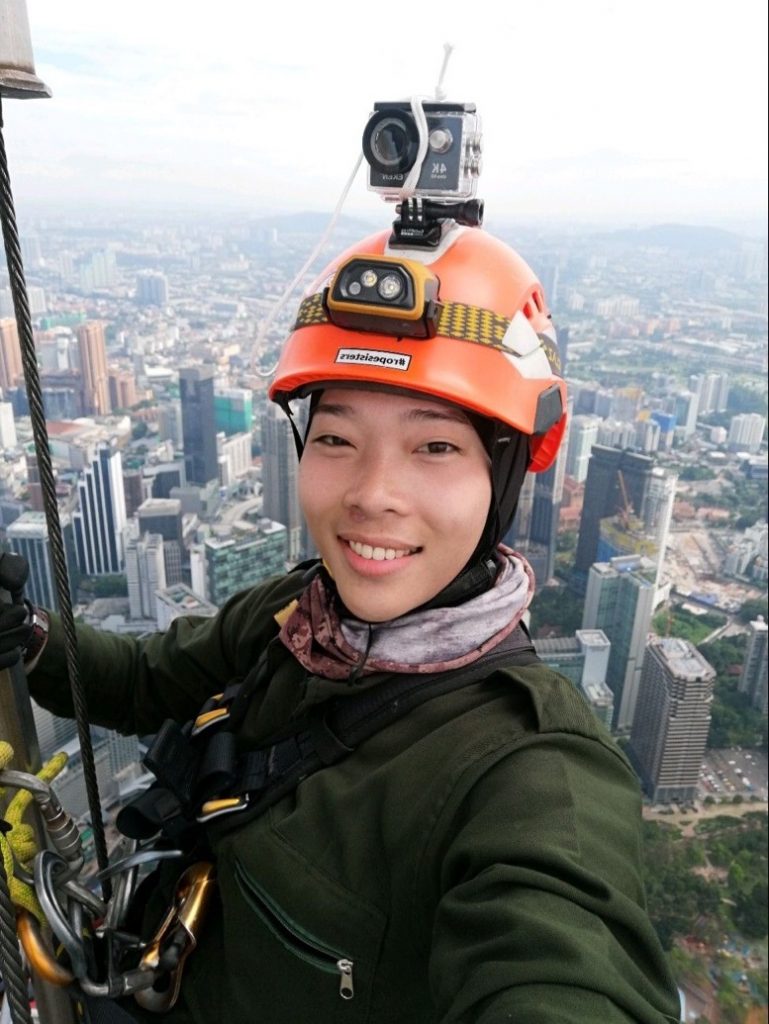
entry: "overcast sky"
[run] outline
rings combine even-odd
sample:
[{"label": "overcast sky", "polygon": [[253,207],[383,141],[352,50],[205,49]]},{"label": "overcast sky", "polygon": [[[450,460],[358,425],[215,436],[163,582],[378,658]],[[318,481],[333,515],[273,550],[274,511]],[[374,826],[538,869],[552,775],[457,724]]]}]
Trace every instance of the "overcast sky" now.
[{"label": "overcast sky", "polygon": [[[644,224],[659,221],[758,226],[767,206],[767,0],[537,0],[528,4],[489,0],[399,3],[218,0],[210,5],[187,0],[27,0],[37,73],[53,91],[52,100],[5,101],[6,139],[17,202],[46,199],[65,209],[68,204],[230,206],[253,212],[332,209],[354,164],[372,102],[434,93],[446,41],[455,44],[444,85],[450,99],[477,102],[484,129],[484,170],[479,189],[490,216],[523,222]],[[362,170],[347,201],[346,212],[381,216],[381,201],[367,193]]]}]

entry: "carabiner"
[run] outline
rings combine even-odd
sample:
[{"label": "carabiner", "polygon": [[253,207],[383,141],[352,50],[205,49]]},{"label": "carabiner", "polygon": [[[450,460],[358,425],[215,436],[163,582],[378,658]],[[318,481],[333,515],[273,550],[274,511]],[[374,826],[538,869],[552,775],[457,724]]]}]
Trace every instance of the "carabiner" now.
[{"label": "carabiner", "polygon": [[179,996],[182,972],[187,958],[196,947],[215,884],[214,866],[208,862],[199,862],[188,867],[178,881],[172,905],[153,938],[148,942],[139,965],[140,970],[160,972],[164,987],[161,992],[154,987],[135,992],[134,997],[140,1006],[153,1012],[163,1012],[174,1006]]}]

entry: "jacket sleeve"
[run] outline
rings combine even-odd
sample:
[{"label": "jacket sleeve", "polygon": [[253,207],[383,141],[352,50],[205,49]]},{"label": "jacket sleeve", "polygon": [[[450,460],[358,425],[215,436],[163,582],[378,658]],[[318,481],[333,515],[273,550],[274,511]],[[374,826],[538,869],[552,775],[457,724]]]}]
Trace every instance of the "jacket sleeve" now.
[{"label": "jacket sleeve", "polygon": [[430,970],[431,987],[444,1024],[498,1024],[502,1021],[530,1024],[654,1024],[679,1021],[678,995],[662,950],[646,913],[640,873],[640,799],[635,778],[621,755],[605,743],[576,735],[552,735],[532,737],[488,766],[461,798],[448,802],[442,814],[451,819],[433,859],[438,890]]},{"label": "jacket sleeve", "polygon": [[[266,587],[237,594],[213,618],[183,617],[174,620],[166,633],[156,633],[142,639],[100,631],[84,625],[77,626],[80,674],[85,689],[89,721],[126,733],[142,735],[154,732],[167,717],[185,722],[196,714],[205,700],[234,678],[247,673],[276,629],[272,617],[264,612],[268,592]],[[37,702],[61,717],[73,717],[73,706],[68,683],[64,633],[60,620],[52,615],[50,635],[44,652],[28,679],[30,693]]]}]

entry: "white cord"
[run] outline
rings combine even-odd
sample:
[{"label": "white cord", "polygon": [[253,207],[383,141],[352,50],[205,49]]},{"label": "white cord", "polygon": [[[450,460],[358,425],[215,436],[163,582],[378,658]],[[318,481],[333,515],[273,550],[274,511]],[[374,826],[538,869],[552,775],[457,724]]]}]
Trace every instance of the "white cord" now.
[{"label": "white cord", "polygon": [[[417,189],[419,179],[429,143],[429,137],[427,121],[423,105],[423,97],[413,96],[410,99],[411,110],[419,132],[419,146],[415,161],[399,192],[399,200],[402,202],[412,197]],[[442,86],[450,58],[454,48],[452,44],[444,43],[444,55],[434,96],[435,102],[440,102],[446,99],[446,93]]]},{"label": "white cord", "polygon": [[[268,331],[292,294],[325,245],[335,226],[363,159],[362,153],[357,159],[353,170],[341,194],[327,226],[318,242],[308,258],[274,305],[265,320],[260,323],[252,350],[251,359],[251,368],[261,379],[267,379],[273,376],[277,368],[277,361],[269,370],[264,371],[255,364]],[[410,100],[411,108],[419,133],[419,146],[415,162],[400,191],[400,200],[411,198],[416,190],[423,162],[427,151],[429,139],[427,122],[421,97],[413,96]],[[435,90],[435,100],[439,102],[445,99],[446,94],[442,87],[449,60],[453,51],[453,45],[445,42],[443,60]]]},{"label": "white cord", "polygon": [[264,379],[272,377],[277,367],[277,361],[268,371],[263,371],[255,364],[263,342],[269,329],[293,292],[309,268],[314,262],[325,245],[335,226],[345,201],[360,167],[363,159],[362,153],[357,159],[353,170],[345,185],[327,226],[315,247],[301,268],[286,288],[271,310],[266,319],[260,324],[252,350],[251,365],[253,371],[260,377]]},{"label": "white cord", "polygon": [[454,48],[452,43],[444,43],[444,57],[441,69],[439,74],[439,78],[435,88],[435,101],[440,102],[446,99],[446,93],[442,86],[449,61]]},{"label": "white cord", "polygon": [[412,95],[410,102],[412,114],[417,125],[419,136],[419,145],[415,161],[399,192],[399,200],[403,201],[412,197],[416,191],[422,167],[427,151],[429,139],[427,120],[424,111],[422,97]]}]

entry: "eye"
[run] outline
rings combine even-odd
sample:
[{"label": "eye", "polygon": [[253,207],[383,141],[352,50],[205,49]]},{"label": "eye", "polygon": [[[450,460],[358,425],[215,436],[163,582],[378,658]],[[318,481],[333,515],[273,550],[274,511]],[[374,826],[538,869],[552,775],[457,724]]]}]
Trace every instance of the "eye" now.
[{"label": "eye", "polygon": [[432,441],[424,444],[417,449],[418,452],[433,455],[449,454],[460,450],[457,446],[447,441]]},{"label": "eye", "polygon": [[346,439],[337,435],[326,433],[328,434],[321,434],[312,439],[312,444],[316,444],[328,447],[339,447],[348,445],[349,443]]}]

